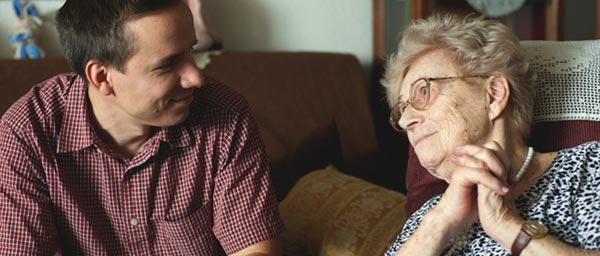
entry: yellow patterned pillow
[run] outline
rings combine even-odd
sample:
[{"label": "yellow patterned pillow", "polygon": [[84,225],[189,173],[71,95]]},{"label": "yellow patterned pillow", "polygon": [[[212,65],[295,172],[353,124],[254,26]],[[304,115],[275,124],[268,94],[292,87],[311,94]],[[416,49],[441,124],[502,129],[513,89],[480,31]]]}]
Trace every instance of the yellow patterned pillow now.
[{"label": "yellow patterned pillow", "polygon": [[375,185],[354,177],[343,174],[330,165],[326,168],[309,173],[299,180],[286,197],[280,204],[280,212],[287,229],[283,236],[284,242],[284,255],[325,255],[330,256],[363,255],[383,255],[402,228],[405,220],[405,213],[404,206],[407,199],[403,194]]}]

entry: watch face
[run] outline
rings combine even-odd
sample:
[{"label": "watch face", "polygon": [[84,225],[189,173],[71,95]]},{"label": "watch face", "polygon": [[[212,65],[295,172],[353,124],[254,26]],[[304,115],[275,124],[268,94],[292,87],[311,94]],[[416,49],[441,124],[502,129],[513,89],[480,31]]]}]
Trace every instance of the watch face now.
[{"label": "watch face", "polygon": [[524,232],[528,234],[531,238],[535,239],[545,237],[548,232],[548,231],[547,227],[542,224],[541,222],[537,221],[527,221],[523,224],[522,228]]}]

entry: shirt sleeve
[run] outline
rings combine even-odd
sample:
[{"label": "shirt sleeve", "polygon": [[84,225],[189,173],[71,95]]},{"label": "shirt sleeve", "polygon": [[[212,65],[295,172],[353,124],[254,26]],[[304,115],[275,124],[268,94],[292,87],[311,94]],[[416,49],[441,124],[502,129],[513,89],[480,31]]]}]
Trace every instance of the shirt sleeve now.
[{"label": "shirt sleeve", "polygon": [[220,167],[216,176],[214,193],[213,197],[214,225],[213,231],[226,253],[231,254],[259,242],[277,237],[283,232],[284,228],[278,210],[278,206],[273,187],[269,175],[269,170],[264,145],[261,140],[259,131],[256,124],[251,115],[249,107],[245,102],[244,106],[239,114],[230,125],[231,128],[221,145],[225,145],[221,148]]},{"label": "shirt sleeve", "polygon": [[52,255],[59,252],[59,247],[57,241],[57,233],[52,212],[50,198],[40,162],[31,147],[8,126],[4,123],[0,123],[0,235],[0,255],[11,255],[17,252],[22,255]]}]

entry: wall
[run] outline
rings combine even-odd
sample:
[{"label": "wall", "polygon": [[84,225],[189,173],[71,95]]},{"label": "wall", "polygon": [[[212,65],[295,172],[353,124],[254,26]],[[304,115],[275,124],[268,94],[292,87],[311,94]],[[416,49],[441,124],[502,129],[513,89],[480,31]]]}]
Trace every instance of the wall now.
[{"label": "wall", "polygon": [[[372,0],[253,0],[203,0],[210,19],[223,38],[226,50],[252,50],[325,51],[349,53],[356,55],[364,66],[368,66],[371,61],[372,47]],[[53,19],[57,9],[61,6],[64,1],[58,0],[39,0],[34,2],[39,11],[45,18],[46,24],[44,29],[37,39],[39,45],[50,55],[62,55],[54,28]],[[9,58],[15,53],[5,38],[13,32],[16,18],[12,11],[11,1],[0,1],[0,58]]]},{"label": "wall", "polygon": [[250,50],[280,50],[303,51],[326,51],[352,53],[358,57],[363,64],[370,63],[372,58],[372,0],[244,0],[204,0],[210,19],[224,39],[225,49]]}]

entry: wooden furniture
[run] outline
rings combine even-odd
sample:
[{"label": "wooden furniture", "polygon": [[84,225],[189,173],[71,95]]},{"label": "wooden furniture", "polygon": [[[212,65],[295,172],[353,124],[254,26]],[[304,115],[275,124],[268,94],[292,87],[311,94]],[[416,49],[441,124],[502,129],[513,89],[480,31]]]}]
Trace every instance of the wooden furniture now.
[{"label": "wooden furniture", "polygon": [[[560,41],[564,40],[565,12],[567,1],[563,0],[539,0],[537,1],[527,1],[521,9],[509,17],[501,19],[508,25],[513,27],[516,35],[523,40],[543,40]],[[392,37],[396,38],[397,34],[386,34],[391,30],[385,25],[386,15],[386,3],[391,1],[402,2],[406,2],[409,9],[410,20],[425,18],[435,12],[451,12],[464,14],[476,11],[470,7],[466,1],[446,0],[373,0],[374,59],[375,70],[381,69],[380,65],[383,65],[383,61],[390,52],[388,46],[386,51],[386,38]],[[600,39],[600,5],[600,0],[588,0],[584,3],[589,4],[596,2],[595,34],[595,38]],[[407,25],[402,23],[401,27]],[[376,76],[380,73],[375,72]],[[393,33],[401,32],[399,30]]]},{"label": "wooden furniture", "polygon": [[[550,0],[546,1],[539,1],[536,3],[532,3],[534,9],[533,16],[542,15],[545,31],[543,38],[520,38],[523,39],[558,40],[562,30],[562,23],[563,16],[562,12],[564,3],[563,0]],[[427,17],[431,14],[431,0],[410,0],[411,4],[411,19],[419,19]],[[469,7],[459,7],[458,1],[437,1],[440,2],[437,10],[433,10],[433,12],[438,11],[457,11],[458,8],[462,8],[468,12],[473,11],[473,9]],[[540,20],[536,17],[531,17],[531,19]]]}]

